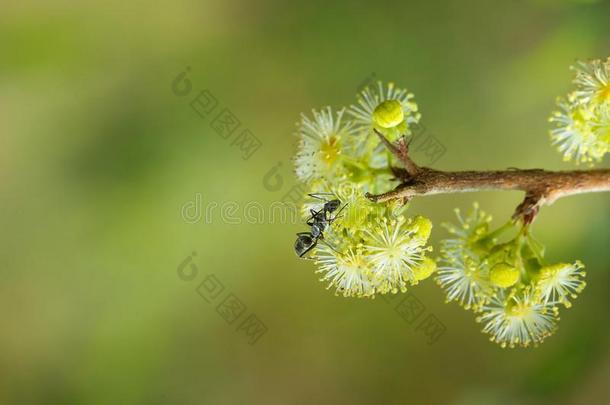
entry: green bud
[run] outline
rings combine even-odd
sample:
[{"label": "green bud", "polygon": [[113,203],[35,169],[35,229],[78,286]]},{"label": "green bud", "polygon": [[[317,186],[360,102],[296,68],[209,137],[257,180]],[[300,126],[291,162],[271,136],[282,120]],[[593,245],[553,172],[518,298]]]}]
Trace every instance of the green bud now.
[{"label": "green bud", "polygon": [[490,279],[491,283],[499,287],[506,288],[510,287],[517,283],[519,279],[520,273],[519,269],[504,263],[501,263],[496,265],[491,269],[490,274]]},{"label": "green bud", "polygon": [[378,125],[383,128],[391,128],[395,127],[400,124],[404,121],[404,112],[402,106],[400,102],[396,100],[386,100],[378,105],[373,112],[373,116],[374,122]]},{"label": "green bud", "polygon": [[420,281],[426,279],[436,271],[437,266],[435,261],[425,256],[422,262],[419,266],[413,268],[413,272],[416,280]]},{"label": "green bud", "polygon": [[417,216],[412,219],[411,228],[415,230],[415,236],[423,241],[427,241],[430,236],[432,227],[432,223],[428,218],[421,216]]}]

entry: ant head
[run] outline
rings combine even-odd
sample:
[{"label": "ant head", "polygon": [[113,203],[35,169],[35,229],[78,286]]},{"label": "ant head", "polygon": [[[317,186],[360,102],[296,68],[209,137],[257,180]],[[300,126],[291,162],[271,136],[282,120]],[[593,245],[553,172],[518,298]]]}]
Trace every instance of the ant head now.
[{"label": "ant head", "polygon": [[338,199],[334,199],[325,203],[325,209],[329,212],[333,212],[337,210],[340,206],[341,205],[341,201]]}]

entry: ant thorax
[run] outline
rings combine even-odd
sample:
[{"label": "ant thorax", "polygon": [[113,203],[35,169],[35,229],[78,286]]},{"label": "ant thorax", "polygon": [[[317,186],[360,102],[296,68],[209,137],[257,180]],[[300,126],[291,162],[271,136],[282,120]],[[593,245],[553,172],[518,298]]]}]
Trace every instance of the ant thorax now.
[{"label": "ant thorax", "polygon": [[[323,206],[318,210],[311,209],[309,218],[307,219],[306,224],[311,227],[310,232],[302,232],[297,234],[298,237],[295,243],[295,251],[299,257],[302,257],[316,246],[319,240],[324,240],[323,233],[331,223],[339,217],[339,213],[348,205],[346,204],[341,207],[341,201],[336,198],[332,200],[328,200],[321,195],[335,195],[328,193],[323,194],[310,194],[311,197],[324,201]],[[332,216],[330,214],[336,211],[336,215]],[[326,243],[331,249],[332,247]]]}]

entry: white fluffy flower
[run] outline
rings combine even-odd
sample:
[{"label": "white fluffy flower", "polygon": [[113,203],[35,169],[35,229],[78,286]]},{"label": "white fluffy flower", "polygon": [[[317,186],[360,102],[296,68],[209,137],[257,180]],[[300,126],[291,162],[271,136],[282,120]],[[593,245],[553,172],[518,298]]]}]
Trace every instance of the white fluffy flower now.
[{"label": "white fluffy flower", "polygon": [[413,100],[414,96],[405,89],[398,88],[391,82],[385,85],[380,81],[374,86],[367,86],[358,96],[357,105],[352,105],[347,113],[353,116],[357,132],[367,135],[371,133],[376,123],[374,119],[374,110],[383,102],[389,100],[395,100],[399,102],[402,107],[404,115],[404,120],[407,126],[418,122],[420,118],[417,105]]},{"label": "white fluffy flower", "polygon": [[342,120],[346,109],[342,109],[335,113],[328,107],[320,111],[312,110],[313,119],[303,114],[299,127],[298,134],[300,138],[298,150],[295,160],[296,173],[299,180],[306,182],[321,178],[334,179],[339,177],[343,174],[341,162],[343,150],[353,134],[352,123]]},{"label": "white fluffy flower", "polygon": [[578,100],[583,103],[598,102],[610,102],[610,57],[605,60],[594,60],[587,62],[578,61],[576,65],[571,67],[577,73],[573,83],[578,87],[575,93]]},{"label": "white fluffy flower", "polygon": [[538,302],[528,290],[524,290],[517,293],[507,295],[502,292],[498,292],[487,305],[483,306],[483,313],[476,321],[484,323],[483,332],[491,335],[490,340],[499,344],[503,347],[508,347],[537,345],[556,330],[557,318],[556,310],[547,304]]},{"label": "white fluffy flower", "polygon": [[488,280],[489,270],[482,262],[478,254],[473,251],[471,244],[482,235],[486,234],[491,217],[474,204],[474,208],[467,217],[463,218],[459,210],[455,211],[459,222],[458,226],[443,224],[454,237],[441,241],[441,253],[440,266],[435,281],[445,290],[447,301],[456,301],[467,309],[471,308],[477,310],[483,305],[492,288]]},{"label": "white fluffy flower", "polygon": [[574,264],[560,263],[543,267],[540,271],[540,275],[536,285],[541,297],[545,304],[554,305],[560,303],[567,307],[572,306],[567,298],[575,298],[586,286],[584,279],[586,275],[583,263],[577,260]]},{"label": "white fluffy flower", "polygon": [[471,309],[478,310],[485,302],[491,290],[491,286],[486,276],[487,272],[482,271],[480,262],[476,257],[470,256],[466,251],[463,254],[451,259],[441,259],[441,265],[438,270],[436,281],[445,291],[447,302],[456,301],[466,309]]},{"label": "white fluffy flower", "polygon": [[375,294],[375,289],[370,280],[367,273],[368,265],[364,256],[359,252],[349,249],[345,254],[338,254],[332,248],[327,245],[322,245],[317,250],[317,262],[319,266],[317,272],[325,275],[319,280],[328,282],[328,288],[334,287],[337,295],[342,295],[345,297],[369,297]]},{"label": "white fluffy flower", "polygon": [[565,160],[574,160],[578,163],[585,162],[590,164],[601,160],[604,155],[610,151],[610,58],[603,60],[593,60],[589,62],[579,62],[571,68],[577,72],[574,81],[576,88],[566,99],[558,98],[559,111],[555,111],[549,120],[556,125],[550,132],[552,141],[563,155]]},{"label": "white fluffy flower", "polygon": [[564,160],[570,160],[574,159],[576,163],[599,161],[608,150],[608,142],[605,142],[598,134],[592,124],[596,119],[598,112],[599,106],[595,106],[578,104],[573,96],[570,96],[568,100],[560,98],[557,102],[560,110],[553,113],[549,121],[555,124],[555,128],[550,131],[552,142],[564,156]]},{"label": "white fluffy flower", "polygon": [[595,109],[595,113],[592,119],[591,123],[591,127],[593,132],[601,144],[600,148],[605,149],[605,153],[610,152],[610,102],[606,102],[608,103],[601,104]]},{"label": "white fluffy flower", "polygon": [[428,249],[424,248],[426,240],[414,237],[417,229],[409,228],[406,219],[402,217],[388,219],[384,217],[371,229],[365,231],[366,237],[364,247],[371,265],[372,280],[376,283],[377,291],[383,294],[390,292],[406,291],[407,284],[416,284],[417,282],[414,272],[414,268],[418,267],[422,262],[425,253]]}]

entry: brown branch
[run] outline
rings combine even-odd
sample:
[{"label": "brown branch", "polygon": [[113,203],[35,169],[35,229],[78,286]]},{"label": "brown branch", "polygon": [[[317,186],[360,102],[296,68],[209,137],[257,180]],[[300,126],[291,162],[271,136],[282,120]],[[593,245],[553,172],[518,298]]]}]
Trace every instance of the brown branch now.
[{"label": "brown branch", "polygon": [[487,190],[520,190],[526,193],[525,201],[516,209],[515,217],[522,217],[526,223],[532,222],[541,205],[549,205],[559,198],[571,195],[593,192],[610,191],[610,169],[585,170],[581,171],[559,171],[555,172],[538,169],[522,170],[518,169],[499,171],[468,171],[448,172],[435,170],[427,168],[419,168],[418,174],[405,178],[402,184],[392,191],[379,195],[366,194],[368,198],[375,202],[382,202],[397,199],[410,199],[416,196],[480,191]]},{"label": "brown branch", "polygon": [[365,194],[368,198],[374,202],[382,202],[399,199],[406,202],[416,196],[482,191],[487,190],[520,190],[525,192],[525,199],[516,209],[513,218],[522,219],[525,224],[531,223],[535,218],[541,206],[550,204],[562,197],[577,194],[593,192],[610,191],[610,169],[604,169],[577,171],[548,171],[540,169],[512,169],[501,171],[469,171],[447,172],[418,166],[408,155],[408,145],[404,137],[395,144],[391,142],[380,132],[375,129],[374,131],[385,146],[404,165],[404,169],[392,167],[392,172],[404,182],[392,191],[378,195]]}]

